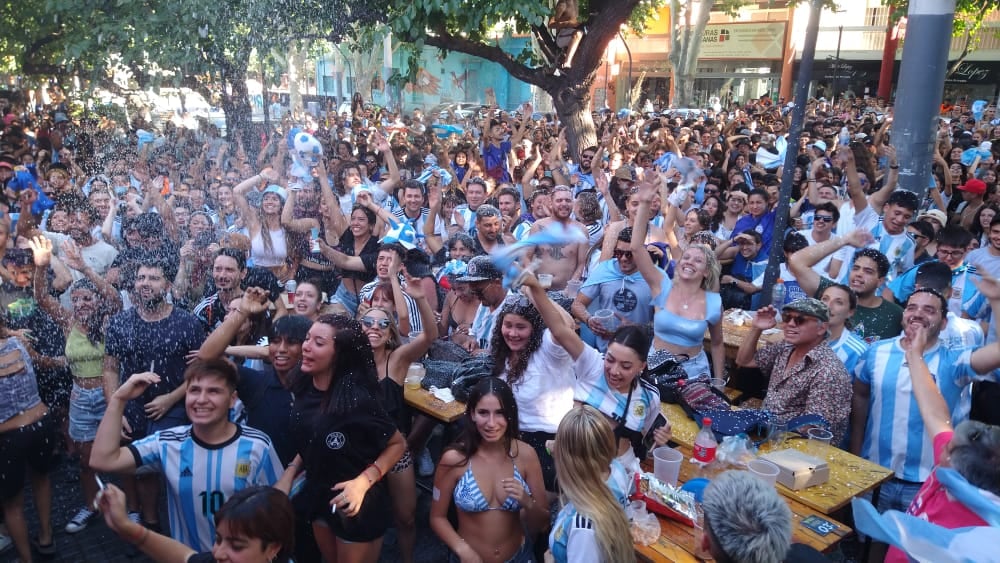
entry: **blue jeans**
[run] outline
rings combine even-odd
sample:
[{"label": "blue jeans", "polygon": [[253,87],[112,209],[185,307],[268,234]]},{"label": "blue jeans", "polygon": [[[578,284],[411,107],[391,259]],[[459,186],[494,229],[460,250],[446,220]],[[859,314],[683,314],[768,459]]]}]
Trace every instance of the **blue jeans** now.
[{"label": "blue jeans", "polygon": [[340,303],[349,312],[352,317],[356,316],[359,305],[359,299],[357,295],[346,289],[345,284],[341,283],[334,296],[330,301],[332,303]]},{"label": "blue jeans", "polygon": [[902,481],[894,478],[882,484],[878,501],[876,508],[881,514],[888,510],[897,510],[905,513],[913,500],[922,486],[922,483],[914,483]]}]

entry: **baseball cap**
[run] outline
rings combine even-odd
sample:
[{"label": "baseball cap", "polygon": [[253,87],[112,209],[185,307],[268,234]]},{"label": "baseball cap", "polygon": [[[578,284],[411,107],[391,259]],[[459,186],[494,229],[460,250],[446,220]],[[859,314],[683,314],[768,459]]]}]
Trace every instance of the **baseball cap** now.
[{"label": "baseball cap", "polygon": [[814,298],[801,298],[781,307],[783,311],[793,311],[817,318],[822,322],[829,322],[829,308],[821,301]]},{"label": "baseball cap", "polygon": [[817,140],[809,146],[822,150],[824,153],[827,149],[827,144],[822,140]]},{"label": "baseball cap", "polygon": [[273,323],[273,334],[275,339],[280,337],[300,342],[304,342],[307,334],[313,323],[307,317],[300,315],[287,315],[280,318]]},{"label": "baseball cap", "polygon": [[917,219],[919,220],[926,218],[932,218],[942,225],[942,227],[947,225],[947,215],[943,211],[936,209],[932,209],[920,214]]},{"label": "baseball cap", "polygon": [[974,194],[981,195],[985,193],[987,188],[986,184],[981,180],[973,178],[968,180],[964,185],[958,186],[958,189]]},{"label": "baseball cap", "polygon": [[472,257],[467,266],[465,275],[457,278],[456,281],[461,282],[474,282],[496,280],[503,278],[503,273],[498,269],[489,256],[483,255]]}]

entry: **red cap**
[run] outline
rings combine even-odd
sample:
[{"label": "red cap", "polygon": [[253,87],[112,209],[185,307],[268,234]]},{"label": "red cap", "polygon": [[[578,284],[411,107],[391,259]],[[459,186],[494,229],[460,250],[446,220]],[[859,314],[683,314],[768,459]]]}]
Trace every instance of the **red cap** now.
[{"label": "red cap", "polygon": [[958,186],[958,189],[979,195],[985,194],[987,187],[985,183],[981,180],[973,178],[968,180],[964,185]]}]

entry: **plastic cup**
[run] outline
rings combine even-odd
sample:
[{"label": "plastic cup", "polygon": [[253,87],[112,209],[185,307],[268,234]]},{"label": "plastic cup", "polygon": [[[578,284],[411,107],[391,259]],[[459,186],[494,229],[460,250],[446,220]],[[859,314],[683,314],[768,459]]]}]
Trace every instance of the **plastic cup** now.
[{"label": "plastic cup", "polygon": [[576,297],[582,285],[582,281],[578,280],[569,280],[564,291],[566,297],[572,299]]},{"label": "plastic cup", "polygon": [[602,309],[595,312],[594,316],[602,327],[609,332],[617,329],[617,319],[613,311],[609,309]]},{"label": "plastic cup", "polygon": [[549,274],[538,274],[537,277],[539,283],[543,289],[550,289],[553,281],[553,275]]},{"label": "plastic cup", "polygon": [[726,386],[727,380],[720,378],[711,378],[710,383],[711,387],[720,391],[724,391]]},{"label": "plastic cup", "polygon": [[653,451],[654,459],[654,476],[662,482],[674,486],[677,484],[682,461],[684,457],[680,451],[665,446],[657,448]]},{"label": "plastic cup", "polygon": [[646,506],[644,501],[640,500],[631,501],[626,509],[626,515],[630,521],[634,520],[636,516],[644,515],[646,512]]},{"label": "plastic cup", "polygon": [[765,482],[773,486],[776,484],[778,473],[779,475],[779,467],[773,463],[762,459],[754,459],[748,463],[748,468],[750,472]]},{"label": "plastic cup", "polygon": [[829,449],[833,436],[831,431],[821,428],[810,428],[807,433],[809,440],[810,451],[816,456],[822,458],[828,457]]}]

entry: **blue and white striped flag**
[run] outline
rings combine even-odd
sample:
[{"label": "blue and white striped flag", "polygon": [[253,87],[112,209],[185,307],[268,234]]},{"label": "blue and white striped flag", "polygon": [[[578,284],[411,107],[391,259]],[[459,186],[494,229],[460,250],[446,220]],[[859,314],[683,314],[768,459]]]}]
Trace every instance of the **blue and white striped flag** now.
[{"label": "blue and white striped flag", "polygon": [[566,227],[560,223],[554,222],[543,230],[520,241],[500,248],[491,252],[491,257],[497,268],[505,274],[503,284],[505,288],[511,287],[522,271],[514,264],[528,249],[544,245],[556,245],[579,244],[588,242],[587,236],[578,229]]},{"label": "blue and white striped flag", "polygon": [[381,240],[382,243],[399,243],[407,249],[411,249],[416,248],[416,243],[417,235],[413,227],[407,222],[400,223],[390,216],[389,221],[390,229]]}]

